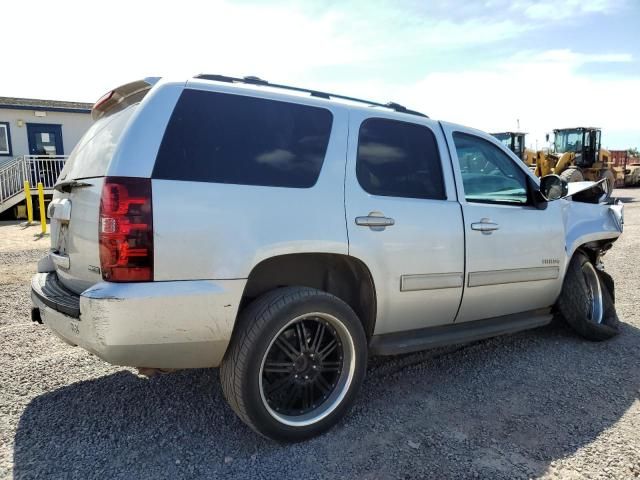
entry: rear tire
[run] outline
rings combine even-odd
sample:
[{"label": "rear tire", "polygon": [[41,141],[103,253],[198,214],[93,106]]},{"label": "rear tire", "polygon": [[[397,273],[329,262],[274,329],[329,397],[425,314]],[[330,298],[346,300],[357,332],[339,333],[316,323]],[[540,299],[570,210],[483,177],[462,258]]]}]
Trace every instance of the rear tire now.
[{"label": "rear tire", "polygon": [[620,323],[616,313],[613,296],[609,284],[601,278],[604,274],[597,271],[587,256],[578,251],[571,260],[564,282],[563,288],[557,303],[557,308],[560,314],[573,330],[588,340],[597,341],[605,340],[616,336],[620,330]]},{"label": "rear tire", "polygon": [[361,322],[351,308],[339,298],[319,290],[303,287],[285,287],[266,293],[250,304],[240,315],[231,342],[221,365],[220,374],[223,392],[229,404],[244,422],[261,435],[279,441],[300,441],[317,435],[331,428],[348,410],[355,398],[365,375],[367,359],[367,341]]},{"label": "rear tire", "polygon": [[581,170],[575,167],[571,167],[566,169],[560,173],[560,177],[569,183],[573,182],[577,182],[584,181],[584,177]]}]

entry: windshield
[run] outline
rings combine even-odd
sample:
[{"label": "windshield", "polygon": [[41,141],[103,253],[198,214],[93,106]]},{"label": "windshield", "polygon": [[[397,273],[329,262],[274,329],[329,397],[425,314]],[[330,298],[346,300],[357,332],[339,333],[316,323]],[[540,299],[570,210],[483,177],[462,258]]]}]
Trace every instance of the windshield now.
[{"label": "windshield", "polygon": [[511,135],[508,133],[499,133],[497,134],[493,134],[493,136],[497,139],[506,147],[510,149],[511,149]]},{"label": "windshield", "polygon": [[583,145],[583,130],[564,130],[555,132],[554,150],[556,153],[575,152],[581,152]]}]

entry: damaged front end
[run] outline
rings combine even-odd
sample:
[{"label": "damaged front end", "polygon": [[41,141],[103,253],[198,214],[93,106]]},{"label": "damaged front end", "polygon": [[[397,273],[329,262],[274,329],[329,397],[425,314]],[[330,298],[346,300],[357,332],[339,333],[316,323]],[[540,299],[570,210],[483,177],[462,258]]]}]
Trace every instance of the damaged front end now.
[{"label": "damaged front end", "polygon": [[[595,182],[584,181],[568,183],[568,190],[563,208],[563,216],[566,232],[566,252],[570,259],[576,250],[580,249],[590,256],[593,263],[599,270],[603,270],[601,258],[612,246],[622,233],[624,225],[624,206],[621,201],[612,197],[608,198],[602,186],[603,181]],[[613,283],[607,280],[604,283]]]}]

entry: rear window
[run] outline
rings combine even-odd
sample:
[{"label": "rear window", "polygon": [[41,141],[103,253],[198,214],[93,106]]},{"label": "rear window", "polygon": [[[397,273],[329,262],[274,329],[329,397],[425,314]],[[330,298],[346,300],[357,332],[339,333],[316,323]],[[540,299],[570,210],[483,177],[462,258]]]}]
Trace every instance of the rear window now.
[{"label": "rear window", "polygon": [[235,95],[186,89],[182,94],[175,108],[165,133],[157,158],[153,173],[154,178],[163,179],[249,185],[303,188],[312,187],[317,181],[325,156],[332,126],[332,113],[326,109],[285,102]]},{"label": "rear window", "polygon": [[65,180],[106,176],[108,167],[120,138],[130,118],[139,104],[135,104],[113,115],[99,119],[90,127],[69,156],[60,175],[60,180]]}]

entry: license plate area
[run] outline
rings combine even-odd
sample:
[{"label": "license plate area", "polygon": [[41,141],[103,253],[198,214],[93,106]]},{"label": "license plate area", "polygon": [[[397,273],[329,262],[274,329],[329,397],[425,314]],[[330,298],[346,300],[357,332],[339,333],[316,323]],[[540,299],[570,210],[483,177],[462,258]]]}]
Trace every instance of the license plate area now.
[{"label": "license plate area", "polygon": [[67,249],[69,226],[71,215],[71,201],[67,198],[56,198],[49,204],[48,215],[51,220],[51,244],[54,251],[62,255],[67,255]]}]

